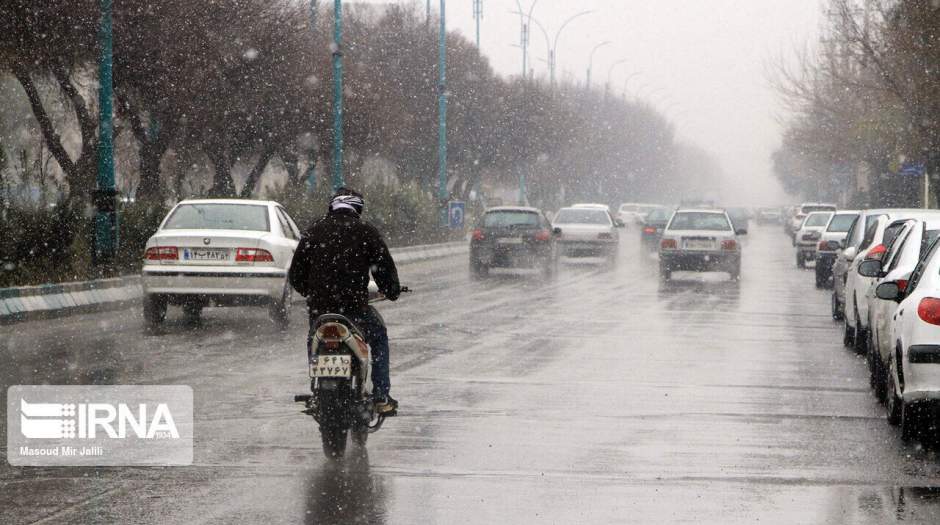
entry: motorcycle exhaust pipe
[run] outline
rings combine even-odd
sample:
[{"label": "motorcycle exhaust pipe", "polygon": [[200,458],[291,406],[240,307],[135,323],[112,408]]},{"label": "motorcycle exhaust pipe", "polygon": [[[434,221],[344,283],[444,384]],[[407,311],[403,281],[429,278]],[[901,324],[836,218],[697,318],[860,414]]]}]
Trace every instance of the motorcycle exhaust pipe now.
[{"label": "motorcycle exhaust pipe", "polygon": [[297,403],[307,403],[312,399],[312,395],[310,394],[302,394],[300,395],[295,395],[294,398],[294,402]]}]

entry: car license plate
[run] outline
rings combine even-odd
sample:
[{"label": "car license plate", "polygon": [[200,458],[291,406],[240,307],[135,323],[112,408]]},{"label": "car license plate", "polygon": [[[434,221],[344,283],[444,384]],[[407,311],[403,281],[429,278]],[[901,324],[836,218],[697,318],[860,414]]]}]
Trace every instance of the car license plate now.
[{"label": "car license plate", "polygon": [[230,250],[223,249],[185,248],[183,251],[183,260],[200,261],[224,261],[228,260]]},{"label": "car license plate", "polygon": [[512,237],[510,238],[501,238],[497,240],[497,243],[501,245],[517,245],[522,244],[523,240],[521,237]]},{"label": "car license plate", "polygon": [[352,371],[351,366],[352,360],[352,356],[346,355],[322,355],[314,358],[310,364],[310,377],[319,377],[348,378],[352,376]]},{"label": "car license plate", "polygon": [[687,240],[685,243],[685,248],[693,250],[709,250],[713,249],[713,245],[712,241],[706,240],[696,240]]}]

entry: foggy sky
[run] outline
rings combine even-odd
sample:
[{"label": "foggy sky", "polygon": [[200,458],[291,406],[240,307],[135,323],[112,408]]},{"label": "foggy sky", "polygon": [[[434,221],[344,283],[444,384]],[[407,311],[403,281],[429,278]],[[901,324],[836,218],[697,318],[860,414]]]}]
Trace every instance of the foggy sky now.
[{"label": "foggy sky", "polygon": [[[782,129],[776,118],[786,113],[767,79],[767,64],[779,56],[789,56],[818,39],[822,10],[819,0],[537,0],[533,14],[553,36],[564,19],[586,9],[594,12],[570,22],[558,40],[557,77],[584,83],[589,55],[593,46],[608,39],[612,43],[596,50],[591,85],[602,90],[614,61],[628,60],[611,71],[610,92],[621,95],[627,75],[638,72],[628,83],[628,96],[640,94],[671,117],[681,138],[701,146],[717,157],[729,179],[720,192],[727,204],[783,204],[788,200],[772,176],[770,154],[779,145]],[[483,0],[483,19],[481,27],[481,48],[499,74],[518,75],[521,70],[521,49],[511,46],[519,44],[519,19],[516,0]],[[458,31],[473,41],[475,32],[471,0],[447,0],[447,28]],[[545,37],[534,27],[529,44],[530,64],[537,76],[547,77]],[[518,0],[527,10],[533,0]],[[441,0],[432,0],[432,9],[437,10]]]}]

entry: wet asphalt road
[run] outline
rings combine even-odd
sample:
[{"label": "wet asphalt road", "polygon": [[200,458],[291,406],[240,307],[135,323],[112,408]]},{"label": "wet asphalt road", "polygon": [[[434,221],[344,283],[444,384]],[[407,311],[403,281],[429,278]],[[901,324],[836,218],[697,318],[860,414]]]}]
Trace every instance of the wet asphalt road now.
[{"label": "wet asphalt road", "polygon": [[393,392],[402,404],[401,415],[371,437],[367,452],[352,448],[343,462],[325,461],[313,421],[300,414],[290,398],[308,387],[304,357],[304,314],[297,308],[291,330],[279,334],[262,310],[206,309],[201,326],[187,325],[176,311],[161,334],[144,336],[137,309],[0,327],[0,384],[15,384],[180,384],[193,386],[196,398],[195,465],[169,468],[14,468],[0,461],[0,523],[570,523],[939,523],[940,457],[902,441],[868,390],[864,361],[841,346],[840,329],[828,316],[828,293],[815,290],[811,271],[796,270],[788,241],[777,227],[754,227],[745,247],[742,281],[735,285],[714,274],[660,285],[655,260],[639,255],[634,230],[626,233],[617,270],[584,263],[564,265],[553,284],[522,273],[495,275],[481,284],[470,280],[463,257],[404,266],[401,278],[416,291],[398,303],[381,305],[392,336]]}]

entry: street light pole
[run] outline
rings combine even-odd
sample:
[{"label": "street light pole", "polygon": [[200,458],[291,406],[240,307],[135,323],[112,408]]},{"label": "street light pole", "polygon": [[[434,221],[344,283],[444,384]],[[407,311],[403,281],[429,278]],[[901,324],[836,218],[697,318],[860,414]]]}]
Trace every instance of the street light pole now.
[{"label": "street light pole", "polygon": [[480,48],[480,27],[482,16],[482,4],[483,0],[473,0],[473,12],[475,20],[476,28],[476,46],[479,51]]},{"label": "street light pole", "polygon": [[524,81],[527,74],[527,50],[529,39],[529,34],[530,30],[532,13],[538,0],[533,0],[528,11],[527,16],[524,12],[520,0],[516,0],[521,26],[520,44],[522,49],[522,77]]},{"label": "street light pole", "polygon": [[446,90],[446,0],[440,0],[439,59],[438,99],[439,113],[438,146],[438,195],[441,206],[440,215],[442,227],[447,225],[447,201],[448,197],[447,180],[447,151],[446,128],[447,95]]},{"label": "street light pole", "polygon": [[590,91],[591,85],[591,77],[593,62],[593,58],[595,53],[599,48],[607,45],[611,43],[610,41],[603,41],[594,46],[589,55],[589,62],[587,70],[586,79],[586,89]]},{"label": "street light pole", "polygon": [[109,266],[113,262],[119,242],[119,238],[113,152],[113,81],[112,66],[113,62],[112,31],[112,0],[100,0],[99,51],[99,133],[97,149],[97,188],[93,195],[96,208],[95,229],[94,264],[101,266]]},{"label": "street light pole", "polygon": [[342,171],[343,167],[343,89],[342,42],[342,0],[334,0],[334,37],[332,57],[334,87],[333,92],[333,161],[332,165],[333,191],[345,185]]},{"label": "street light pole", "polygon": [[621,59],[616,61],[609,66],[605,86],[605,91],[604,98],[606,103],[609,94],[611,77],[614,69],[619,65],[629,61],[629,59]]},{"label": "street light pole", "polygon": [[550,79],[551,85],[554,89],[555,81],[556,57],[558,41],[561,34],[567,25],[577,18],[591,13],[594,11],[588,10],[574,14],[563,22],[557,31],[551,49],[550,57],[551,61],[550,66]]}]

